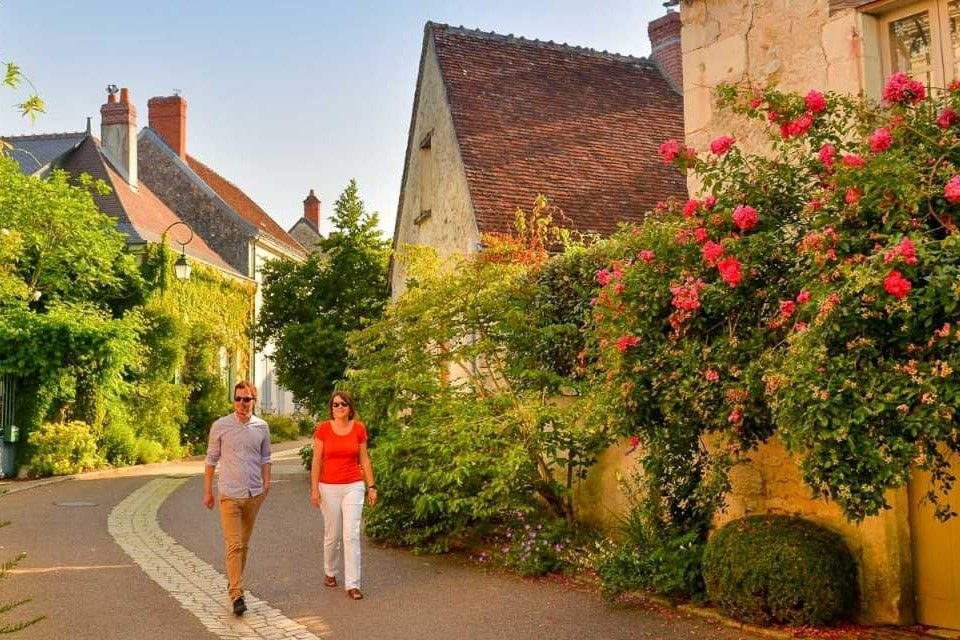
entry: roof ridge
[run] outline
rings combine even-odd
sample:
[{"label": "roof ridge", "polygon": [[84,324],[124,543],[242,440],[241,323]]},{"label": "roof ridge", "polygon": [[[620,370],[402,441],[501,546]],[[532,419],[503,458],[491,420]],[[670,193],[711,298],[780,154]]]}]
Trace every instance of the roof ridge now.
[{"label": "roof ridge", "polygon": [[56,139],[72,137],[82,137],[88,135],[88,132],[84,131],[79,131],[75,132],[65,132],[38,134],[27,134],[12,136],[0,135],[4,140],[19,140],[32,139],[37,140]]},{"label": "roof ridge", "polygon": [[590,55],[627,62],[642,62],[653,64],[653,62],[649,57],[637,56],[604,50],[599,50],[589,47],[556,42],[552,40],[546,41],[538,39],[532,39],[512,34],[501,34],[494,31],[483,31],[478,28],[470,29],[462,25],[454,26],[444,23],[428,21],[426,26],[438,28],[451,33],[488,40],[514,42],[534,45],[557,50]]}]

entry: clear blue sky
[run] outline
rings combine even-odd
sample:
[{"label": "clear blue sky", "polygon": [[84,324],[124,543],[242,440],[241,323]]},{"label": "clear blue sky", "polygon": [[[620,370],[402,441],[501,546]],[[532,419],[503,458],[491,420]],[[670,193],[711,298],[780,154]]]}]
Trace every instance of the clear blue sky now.
[{"label": "clear blue sky", "polygon": [[424,27],[427,20],[641,56],[649,55],[647,23],[665,13],[661,0],[603,0],[598,4],[577,0],[488,0],[483,2],[395,1],[191,0],[133,1],[101,0],[0,0],[0,61],[15,61],[40,92],[48,111],[33,125],[21,120],[12,106],[26,96],[0,91],[0,135],[83,130],[88,115],[93,117],[94,132],[99,136],[99,110],[108,84],[129,87],[141,127],[147,124],[147,99],[179,90],[188,103],[187,151],[245,190],[286,229],[301,216],[303,199],[312,187],[323,202],[323,215],[328,212],[350,178],[356,178],[368,210],[379,211],[383,230],[392,235]]}]

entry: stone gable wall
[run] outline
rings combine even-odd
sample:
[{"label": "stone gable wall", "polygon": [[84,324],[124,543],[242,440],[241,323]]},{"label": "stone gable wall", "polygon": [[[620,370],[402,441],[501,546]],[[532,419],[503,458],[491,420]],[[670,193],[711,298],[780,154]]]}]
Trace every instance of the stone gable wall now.
[{"label": "stone gable wall", "polygon": [[[441,258],[474,252],[479,239],[468,187],[457,142],[456,134],[432,40],[428,39],[412,136],[405,182],[402,186],[402,206],[398,213],[396,235],[396,249],[400,251],[407,244],[430,246],[437,250]],[[420,213],[420,145],[427,133],[431,134],[431,150],[433,161],[434,193],[431,216],[416,225],[414,221]],[[391,283],[392,294],[395,299],[405,288],[406,275],[402,262],[394,259]]]},{"label": "stone gable wall", "polygon": [[321,237],[308,223],[302,219],[293,226],[288,233],[292,237],[298,242],[309,252],[315,251]]},{"label": "stone gable wall", "polygon": [[220,207],[209,194],[186,175],[174,159],[147,136],[141,135],[138,144],[139,179],[199,235],[232,267],[249,277],[253,277],[249,233],[240,222]]}]

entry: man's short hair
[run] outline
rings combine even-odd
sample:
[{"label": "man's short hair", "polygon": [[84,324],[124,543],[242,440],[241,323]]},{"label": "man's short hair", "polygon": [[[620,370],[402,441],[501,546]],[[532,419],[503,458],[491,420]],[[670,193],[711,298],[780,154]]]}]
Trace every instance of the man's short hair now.
[{"label": "man's short hair", "polygon": [[236,391],[240,389],[245,389],[249,391],[251,395],[255,400],[258,399],[257,389],[252,383],[246,380],[241,380],[235,384],[234,389],[234,395],[236,395]]}]

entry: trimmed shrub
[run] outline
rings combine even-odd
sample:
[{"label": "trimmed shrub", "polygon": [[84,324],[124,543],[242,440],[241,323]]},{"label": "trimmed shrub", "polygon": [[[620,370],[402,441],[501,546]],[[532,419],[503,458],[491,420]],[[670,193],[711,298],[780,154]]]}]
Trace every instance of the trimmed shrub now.
[{"label": "trimmed shrub", "polygon": [[749,517],[731,522],[718,531],[709,541],[703,557],[703,573],[708,597],[728,615],[748,622],[760,624],[821,625],[829,624],[851,613],[857,598],[857,570],[855,561],[839,535],[802,518],[770,515]]},{"label": "trimmed shrub", "polygon": [[29,443],[33,451],[30,463],[34,474],[38,476],[65,475],[76,473],[102,466],[103,460],[97,453],[96,439],[86,423],[78,421],[63,423],[45,423],[36,431],[30,434]]},{"label": "trimmed shrub", "polygon": [[314,419],[308,416],[302,416],[297,421],[299,436],[312,436],[315,431],[317,423]]},{"label": "trimmed shrub", "polygon": [[271,440],[274,443],[286,441],[295,440],[299,437],[299,425],[293,418],[283,415],[268,414],[261,416],[269,425]]},{"label": "trimmed shrub", "polygon": [[161,443],[140,437],[136,440],[136,446],[137,464],[149,464],[161,461],[165,459],[165,450]]},{"label": "trimmed shrub", "polygon": [[118,467],[136,464],[137,460],[137,439],[133,429],[130,425],[124,422],[114,422],[106,426],[102,435],[100,451],[110,465]]}]

